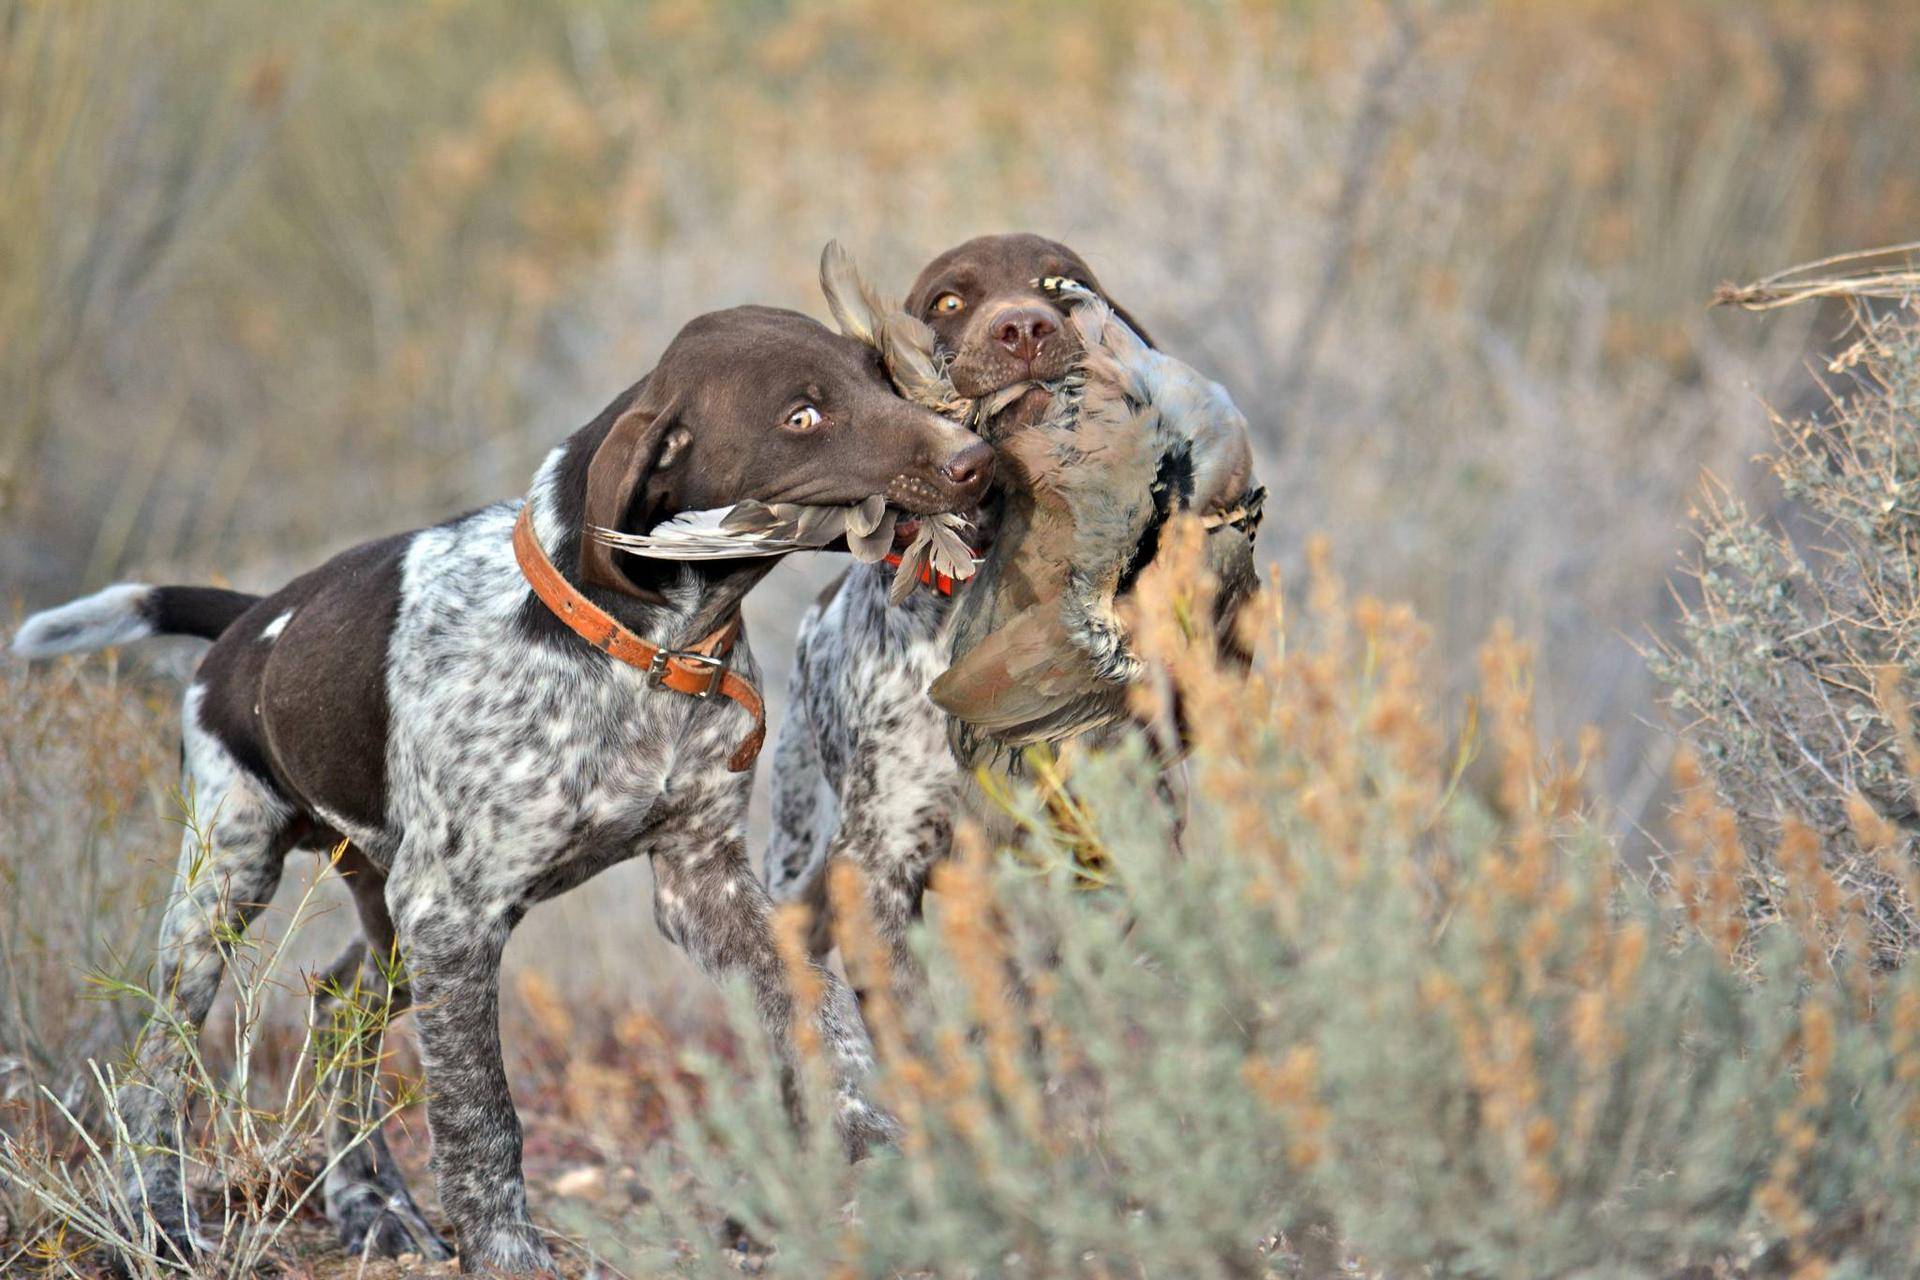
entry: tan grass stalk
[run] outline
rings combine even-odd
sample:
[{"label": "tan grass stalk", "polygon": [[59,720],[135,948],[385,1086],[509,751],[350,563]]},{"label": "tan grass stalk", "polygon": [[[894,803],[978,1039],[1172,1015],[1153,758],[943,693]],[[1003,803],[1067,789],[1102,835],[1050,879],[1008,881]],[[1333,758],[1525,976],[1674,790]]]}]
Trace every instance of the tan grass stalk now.
[{"label": "tan grass stalk", "polygon": [[1904,301],[1920,293],[1920,269],[1913,264],[1920,251],[1920,240],[1873,249],[1848,252],[1787,268],[1745,285],[1723,283],[1715,292],[1714,305],[1735,306],[1754,311],[1765,311],[1813,300],[1832,299],[1873,299]]}]

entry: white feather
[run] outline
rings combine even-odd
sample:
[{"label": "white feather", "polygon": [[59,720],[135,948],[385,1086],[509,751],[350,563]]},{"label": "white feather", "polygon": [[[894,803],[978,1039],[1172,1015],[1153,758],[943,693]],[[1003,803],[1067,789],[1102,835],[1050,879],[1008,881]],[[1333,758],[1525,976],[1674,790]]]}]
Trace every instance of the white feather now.
[{"label": "white feather", "polygon": [[[893,545],[898,512],[887,505],[883,495],[874,495],[856,505],[822,506],[744,501],[731,507],[682,512],[641,535],[595,527],[591,535],[608,546],[645,558],[688,561],[761,557],[818,548],[844,537],[854,557],[869,564],[884,558]],[[920,546],[927,542],[936,523],[951,544],[965,546],[957,531],[967,525],[959,516],[922,517]]]},{"label": "white feather", "polygon": [[730,507],[680,513],[641,535],[596,527],[591,532],[602,543],[643,558],[674,560],[705,560],[758,557],[803,549],[805,545],[797,540],[726,527],[723,523],[734,509]]}]

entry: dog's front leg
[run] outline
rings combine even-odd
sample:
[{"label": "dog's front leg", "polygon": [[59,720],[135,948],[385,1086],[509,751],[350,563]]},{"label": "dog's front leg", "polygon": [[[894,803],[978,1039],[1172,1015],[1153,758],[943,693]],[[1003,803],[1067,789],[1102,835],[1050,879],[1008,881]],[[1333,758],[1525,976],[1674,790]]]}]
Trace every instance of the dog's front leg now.
[{"label": "dog's front leg", "polygon": [[455,1229],[462,1271],[505,1274],[554,1273],[555,1264],[529,1217],[522,1168],[522,1132],[509,1090],[499,1035],[498,990],[501,953],[516,917],[480,910],[454,900],[454,889],[443,879],[429,887],[395,874],[387,894],[411,982],[427,1084],[433,1170],[442,1207]]},{"label": "dog's front leg", "polygon": [[329,1159],[322,1186],[324,1211],[350,1256],[388,1258],[415,1252],[433,1260],[450,1259],[454,1253],[427,1221],[408,1188],[380,1130],[385,1107],[380,1082],[381,1044],[387,1022],[405,1012],[412,998],[407,984],[390,985],[391,962],[373,953],[365,941],[355,940],[330,968],[311,1000],[315,1041],[328,1055],[339,1053],[327,1084],[334,1100],[327,1132]]},{"label": "dog's front leg", "polygon": [[[751,869],[738,828],[736,806],[723,800],[714,805],[690,804],[680,808],[654,847],[653,865],[656,890],[656,918],[663,932],[716,979],[731,974],[744,975],[754,994],[757,1012],[786,1060],[792,1062],[794,1003],[789,977],[774,942],[771,899]],[[837,1090],[837,1123],[851,1159],[859,1159],[873,1144],[893,1141],[896,1126],[889,1116],[866,1099],[866,1085],[874,1067],[870,1044],[851,992],[826,969],[812,965],[822,995],[815,1023],[834,1070]]]},{"label": "dog's front leg", "polygon": [[871,921],[888,955],[893,998],[902,1009],[915,1004],[925,992],[926,974],[908,939],[912,924],[920,918],[927,881],[933,866],[951,853],[954,813],[958,805],[958,778],[943,740],[885,743],[871,739],[863,743],[849,764],[841,826],[828,850],[826,864],[845,858],[861,870]]}]

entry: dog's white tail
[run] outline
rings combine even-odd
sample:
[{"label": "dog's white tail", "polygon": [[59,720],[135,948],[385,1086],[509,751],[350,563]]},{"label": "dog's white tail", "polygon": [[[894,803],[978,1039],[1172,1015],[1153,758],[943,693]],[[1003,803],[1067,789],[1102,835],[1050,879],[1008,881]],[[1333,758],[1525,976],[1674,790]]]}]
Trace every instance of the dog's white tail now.
[{"label": "dog's white tail", "polygon": [[28,618],[12,640],[12,652],[28,659],[95,650],[158,635],[182,635],[214,640],[261,600],[260,596],[218,587],[124,583]]},{"label": "dog's white tail", "polygon": [[11,648],[16,655],[32,659],[77,652],[86,652],[150,637],[156,633],[152,601],[157,589],[147,584],[123,583],[55,608],[29,616],[12,639]]}]

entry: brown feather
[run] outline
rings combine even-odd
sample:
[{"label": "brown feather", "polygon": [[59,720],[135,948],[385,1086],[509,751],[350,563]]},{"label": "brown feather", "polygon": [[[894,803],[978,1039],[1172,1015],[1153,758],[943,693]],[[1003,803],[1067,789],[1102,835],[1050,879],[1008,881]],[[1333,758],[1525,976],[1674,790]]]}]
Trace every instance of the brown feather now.
[{"label": "brown feather", "polygon": [[878,299],[860,274],[851,256],[837,240],[830,240],[823,249],[820,265],[820,284],[831,314],[842,333],[870,346],[880,347],[880,320],[889,308],[878,305]]}]

